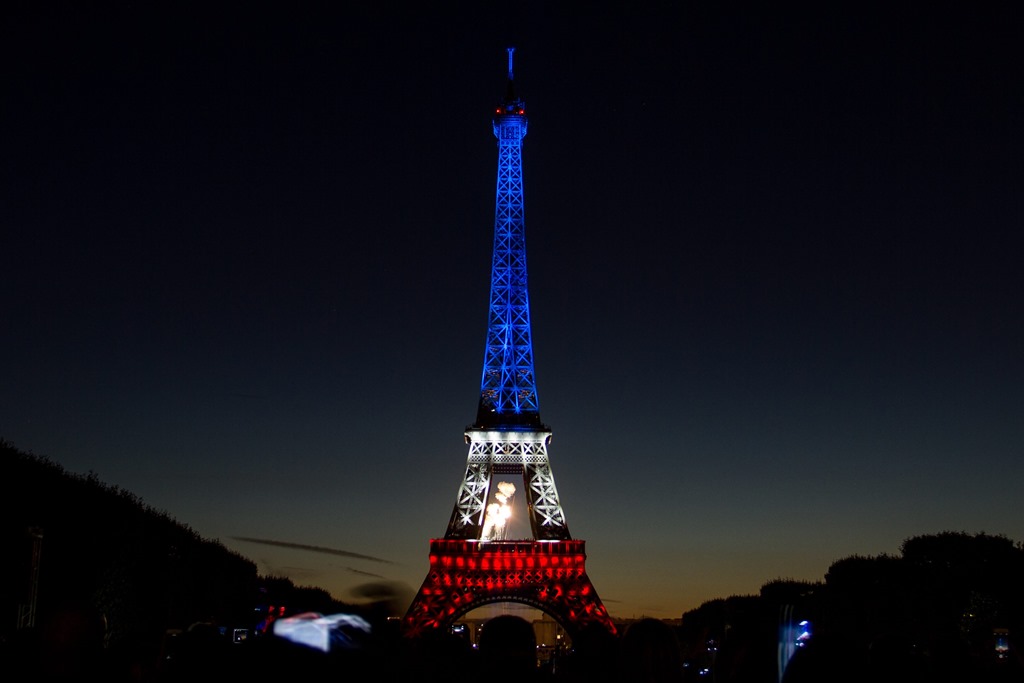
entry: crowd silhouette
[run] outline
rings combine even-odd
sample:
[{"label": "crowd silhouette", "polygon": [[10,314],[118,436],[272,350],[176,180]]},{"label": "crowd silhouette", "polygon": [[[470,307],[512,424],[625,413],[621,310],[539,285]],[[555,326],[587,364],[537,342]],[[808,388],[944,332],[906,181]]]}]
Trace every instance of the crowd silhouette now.
[{"label": "crowd silhouette", "polygon": [[212,623],[198,622],[183,631],[167,634],[157,648],[140,642],[105,648],[103,616],[78,603],[58,611],[35,629],[3,642],[2,658],[5,671],[19,671],[38,681],[87,681],[176,683],[180,681],[237,680],[251,676],[265,678],[323,677],[327,679],[366,680],[449,681],[464,677],[496,683],[688,683],[695,680],[722,683],[1009,683],[1024,680],[1024,668],[1015,650],[1006,658],[987,658],[984,665],[954,641],[926,651],[898,634],[879,637],[861,650],[825,632],[797,651],[782,675],[722,660],[715,669],[697,666],[687,660],[676,627],[660,619],[644,618],[629,623],[614,634],[601,627],[585,628],[574,635],[572,647],[551,660],[539,661],[534,625],[520,616],[504,614],[483,622],[475,648],[468,639],[445,629],[434,629],[417,638],[409,638],[382,622],[373,635],[353,646],[323,651],[267,633],[235,642]]}]

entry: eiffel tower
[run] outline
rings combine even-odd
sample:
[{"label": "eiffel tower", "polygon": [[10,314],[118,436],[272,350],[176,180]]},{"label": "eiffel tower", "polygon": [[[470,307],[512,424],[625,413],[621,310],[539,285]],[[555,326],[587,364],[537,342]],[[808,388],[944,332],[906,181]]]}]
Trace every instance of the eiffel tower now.
[{"label": "eiffel tower", "polygon": [[[522,140],[528,130],[525,103],[515,95],[513,75],[513,48],[509,48],[506,95],[494,112],[493,129],[498,142],[497,190],[488,325],[479,403],[475,422],[464,430],[469,449],[467,467],[444,538],[430,540],[429,572],[403,619],[403,632],[413,637],[433,628],[446,628],[472,609],[495,602],[519,602],[540,609],[558,621],[571,636],[594,624],[615,633],[614,626],[585,570],[585,541],[572,539],[559,499],[548,456],[551,429],[541,422],[535,379],[527,282],[522,167]],[[492,503],[488,503],[496,477],[521,476],[532,536],[529,540],[507,540],[506,518],[515,486],[500,481]]]}]

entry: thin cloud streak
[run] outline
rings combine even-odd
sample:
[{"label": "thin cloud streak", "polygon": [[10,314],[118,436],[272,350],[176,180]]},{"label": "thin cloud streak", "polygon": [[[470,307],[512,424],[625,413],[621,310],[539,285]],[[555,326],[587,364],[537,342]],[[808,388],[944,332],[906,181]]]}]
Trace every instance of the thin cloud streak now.
[{"label": "thin cloud streak", "polygon": [[382,579],[388,579],[385,576],[361,570],[356,569],[351,567],[346,566],[342,568],[346,570],[346,571],[360,575],[365,576]]},{"label": "thin cloud streak", "polygon": [[389,560],[332,548],[265,539],[261,539],[246,537],[231,537],[235,540],[239,541],[315,552],[371,561],[386,564],[396,564]]}]

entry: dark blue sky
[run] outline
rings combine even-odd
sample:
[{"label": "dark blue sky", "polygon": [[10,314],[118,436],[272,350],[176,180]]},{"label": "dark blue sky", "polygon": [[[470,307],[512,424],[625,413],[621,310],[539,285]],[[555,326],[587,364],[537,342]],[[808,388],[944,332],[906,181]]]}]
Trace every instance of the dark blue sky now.
[{"label": "dark blue sky", "polygon": [[[952,529],[1024,537],[1021,502],[1024,389],[1022,278],[1024,71],[1021,11],[941,2],[923,8],[786,10],[714,4],[476,3],[461,11],[420,4],[397,10],[351,4],[124,4],[22,3],[0,16],[4,91],[0,208],[0,438],[121,487],[274,571],[351,598],[366,581],[388,580],[411,594],[426,573],[428,538],[443,535],[466,460],[462,431],[475,414],[485,332],[496,162],[489,112],[504,93],[505,47],[516,44],[517,84],[531,120],[524,148],[527,239],[536,366],[542,416],[554,431],[551,461],[571,532],[588,541],[588,570],[612,614],[675,616],[707,599],[753,592],[773,577],[820,580],[830,563],[849,554],[895,553],[906,537]],[[341,549],[391,561],[389,565],[235,540],[254,538]]]}]

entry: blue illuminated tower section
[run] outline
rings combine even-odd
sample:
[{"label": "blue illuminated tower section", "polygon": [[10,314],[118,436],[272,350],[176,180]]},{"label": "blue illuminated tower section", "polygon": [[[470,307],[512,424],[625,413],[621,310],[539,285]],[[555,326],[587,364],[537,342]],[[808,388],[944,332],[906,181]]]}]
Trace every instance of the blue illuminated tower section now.
[{"label": "blue illuminated tower section", "polygon": [[527,277],[524,213],[524,190],[522,164],[522,143],[527,131],[526,104],[515,96],[512,66],[513,49],[509,49],[509,66],[506,96],[494,114],[493,129],[498,141],[498,158],[494,237],[488,328],[479,406],[476,426],[506,428],[515,425],[540,426],[539,412],[534,370]]},{"label": "blue illuminated tower section", "polygon": [[522,147],[528,124],[525,103],[515,95],[513,68],[514,47],[508,49],[508,77],[505,97],[495,111],[492,127],[498,143],[498,156],[494,235],[487,333],[477,419],[465,432],[470,451],[466,471],[445,538],[489,540],[485,518],[493,475],[522,475],[531,530],[536,540],[571,540],[559,500],[546,450],[552,433],[541,421],[534,368],[527,275]]}]

